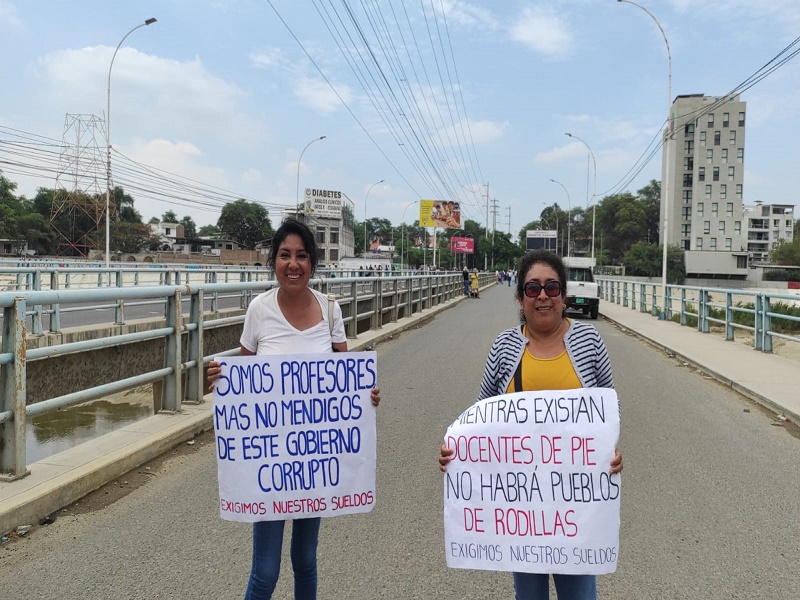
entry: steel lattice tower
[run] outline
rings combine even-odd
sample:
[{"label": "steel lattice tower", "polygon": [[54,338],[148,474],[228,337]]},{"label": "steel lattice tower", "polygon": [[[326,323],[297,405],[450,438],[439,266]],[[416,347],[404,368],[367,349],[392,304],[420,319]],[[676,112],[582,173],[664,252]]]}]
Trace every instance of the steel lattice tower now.
[{"label": "steel lattice tower", "polygon": [[[106,132],[104,119],[92,115],[76,115],[66,114],[62,150],[60,155],[49,225],[58,234],[58,254],[62,256],[89,256],[90,250],[99,250],[104,247],[105,224],[105,146]],[[115,203],[112,194],[110,210],[113,215]]]}]

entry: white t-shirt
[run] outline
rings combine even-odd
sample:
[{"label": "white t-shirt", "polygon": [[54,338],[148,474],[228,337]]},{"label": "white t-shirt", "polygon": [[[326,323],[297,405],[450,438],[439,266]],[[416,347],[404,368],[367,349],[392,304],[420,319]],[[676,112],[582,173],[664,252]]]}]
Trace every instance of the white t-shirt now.
[{"label": "white t-shirt", "polygon": [[334,325],[332,333],[328,324],[328,300],[325,294],[313,289],[310,290],[319,303],[323,319],[316,325],[303,331],[296,329],[287,321],[278,304],[277,297],[278,288],[259,294],[254,298],[247,309],[243,332],[239,343],[246,349],[259,355],[318,353],[327,353],[332,351],[332,343],[346,342],[346,338],[341,309],[337,301],[334,307]]}]

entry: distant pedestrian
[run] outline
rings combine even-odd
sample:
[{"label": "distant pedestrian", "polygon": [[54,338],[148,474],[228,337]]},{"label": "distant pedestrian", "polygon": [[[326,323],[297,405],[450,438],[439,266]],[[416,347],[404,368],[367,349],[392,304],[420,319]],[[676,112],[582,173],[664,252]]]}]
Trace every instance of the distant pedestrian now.
[{"label": "distant pedestrian", "polygon": [[463,279],[464,295],[469,295],[470,276],[469,271],[466,265],[464,265],[462,273]]}]

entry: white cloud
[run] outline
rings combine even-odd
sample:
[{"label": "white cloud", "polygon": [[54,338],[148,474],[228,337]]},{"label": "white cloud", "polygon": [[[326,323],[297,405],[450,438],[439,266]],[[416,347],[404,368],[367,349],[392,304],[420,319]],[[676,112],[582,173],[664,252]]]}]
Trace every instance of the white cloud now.
[{"label": "white cloud", "polygon": [[[240,88],[208,72],[200,59],[181,61],[158,58],[130,48],[121,48],[114,59],[111,75],[111,133],[125,133],[148,137],[177,135],[176,131],[190,131],[194,142],[211,138],[216,143],[232,143],[248,145],[264,135],[263,128],[241,113],[239,104],[246,96]],[[114,48],[99,46],[72,50],[61,50],[46,55],[38,61],[38,72],[52,96],[49,102],[69,113],[105,115],[108,70]]]},{"label": "white cloud", "polygon": [[498,26],[498,22],[492,15],[490,11],[461,0],[444,0],[442,4],[446,17],[449,23],[470,27],[479,27],[483,29],[496,29]]},{"label": "white cloud", "polygon": [[525,7],[509,30],[512,39],[522,44],[538,53],[551,58],[560,58],[569,54],[573,43],[573,38],[563,22],[556,14],[551,11],[537,7]]},{"label": "white cloud", "polygon": [[342,107],[342,101],[349,103],[352,97],[349,87],[342,85],[336,85],[336,91],[342,100],[336,94],[331,88],[328,83],[321,79],[314,79],[307,77],[302,77],[294,82],[293,91],[295,95],[302,104],[322,114],[329,114],[334,112]]},{"label": "white cloud", "polygon": [[0,0],[0,31],[7,29],[22,29],[23,25],[18,15],[17,9],[14,4],[5,0]]},{"label": "white cloud", "polygon": [[451,147],[461,145],[481,145],[493,142],[500,138],[509,126],[509,122],[478,121],[471,121],[460,123],[450,127],[440,129],[434,136],[441,147]]},{"label": "white cloud", "polygon": [[534,165],[546,166],[562,164],[572,161],[580,157],[586,157],[586,148],[579,142],[572,142],[545,152],[538,152],[533,158]]},{"label": "white cloud", "polygon": [[241,178],[244,182],[251,183],[258,183],[263,181],[262,174],[258,170],[250,168],[243,172]]},{"label": "white cloud", "polygon": [[278,48],[272,48],[270,49],[261,51],[250,55],[251,62],[255,68],[262,69],[273,67],[277,67],[288,68],[291,64],[286,58],[282,50]]}]

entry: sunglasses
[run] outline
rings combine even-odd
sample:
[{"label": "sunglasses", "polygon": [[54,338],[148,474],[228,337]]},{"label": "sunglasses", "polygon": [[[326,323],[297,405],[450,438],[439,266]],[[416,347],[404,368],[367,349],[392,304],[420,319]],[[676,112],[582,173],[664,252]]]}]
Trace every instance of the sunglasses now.
[{"label": "sunglasses", "polygon": [[523,287],[525,295],[530,298],[535,298],[539,296],[543,288],[547,297],[556,297],[560,295],[562,287],[559,281],[552,280],[547,282],[543,285],[535,281],[527,282]]}]

